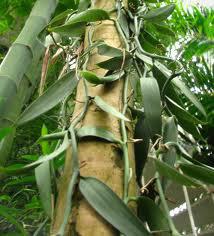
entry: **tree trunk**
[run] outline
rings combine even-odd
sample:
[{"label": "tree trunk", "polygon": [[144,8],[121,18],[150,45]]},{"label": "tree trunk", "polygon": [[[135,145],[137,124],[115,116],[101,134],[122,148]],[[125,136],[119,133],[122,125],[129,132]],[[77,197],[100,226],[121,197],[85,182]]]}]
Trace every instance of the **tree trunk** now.
[{"label": "tree trunk", "polygon": [[[120,148],[115,144],[91,138],[86,141],[80,141],[78,144],[78,156],[80,164],[84,163],[80,169],[81,176],[93,176],[107,184],[110,188],[122,198],[123,193],[124,173],[123,154]],[[86,236],[108,236],[116,234],[116,230],[100,216],[95,211],[80,194],[76,198],[76,204],[72,211],[72,215],[68,226],[66,235],[71,235],[75,231],[77,235]],[[115,117],[100,110],[95,104],[91,103],[84,118],[79,126],[93,126],[105,128],[113,133],[116,137],[121,138],[120,120]],[[108,85],[104,85],[94,86],[88,83],[88,88],[89,96],[93,97],[97,95],[99,96],[110,105],[116,108],[117,110],[122,111],[123,104],[122,102],[124,81],[122,79]],[[123,44],[114,24],[112,21],[103,21],[100,25],[98,22],[94,29],[92,39],[94,41],[103,39],[107,44],[117,48],[124,48]],[[59,194],[55,211],[55,217],[52,229],[52,235],[56,234],[63,219],[63,210],[65,207],[64,203],[66,198],[65,189],[67,185],[66,181],[71,175],[71,173],[65,173],[66,166],[60,184]],[[89,61],[87,66],[87,70],[91,71],[100,76],[105,76],[106,70],[97,67],[96,64],[107,59],[107,57],[99,55],[94,50],[90,56]],[[74,112],[73,117],[79,116],[83,108],[83,103],[85,96],[83,81],[81,80],[79,83],[77,90],[75,111]],[[129,188],[129,195],[135,196],[136,194],[134,156],[133,145],[129,142],[128,149],[131,169],[133,173]],[[108,10],[115,8],[115,0],[96,0],[93,7]],[[129,122],[127,125],[128,136],[132,138],[132,128]],[[84,48],[87,48],[87,38],[86,36]]]}]

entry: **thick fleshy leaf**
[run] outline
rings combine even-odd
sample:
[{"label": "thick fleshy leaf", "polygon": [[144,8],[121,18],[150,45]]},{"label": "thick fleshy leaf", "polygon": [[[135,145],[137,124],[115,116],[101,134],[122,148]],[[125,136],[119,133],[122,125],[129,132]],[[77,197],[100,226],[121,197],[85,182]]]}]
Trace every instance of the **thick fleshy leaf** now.
[{"label": "thick fleshy leaf", "polygon": [[108,13],[104,10],[100,9],[89,9],[84,11],[71,16],[69,20],[65,23],[68,24],[66,25],[71,24],[83,22],[87,23],[88,22],[92,22],[106,20],[110,18]]},{"label": "thick fleshy leaf", "polygon": [[173,84],[178,87],[183,94],[190,100],[195,107],[197,107],[200,112],[205,116],[206,116],[206,112],[205,112],[204,108],[200,102],[197,98],[190,90],[185,84],[186,83],[182,82],[179,78],[174,78],[173,80]]},{"label": "thick fleshy leaf", "polygon": [[81,73],[82,77],[83,77],[89,82],[93,84],[101,84],[110,83],[114,81],[119,79],[120,78],[124,75],[124,71],[120,72],[107,76],[103,77],[99,77],[95,74],[93,72],[87,71],[82,71]]},{"label": "thick fleshy leaf", "polygon": [[123,114],[118,111],[113,107],[106,103],[101,97],[97,96],[94,99],[94,101],[99,108],[104,111],[108,113],[121,119],[127,121],[131,121],[123,115]]},{"label": "thick fleshy leaf", "polygon": [[213,184],[214,186],[214,170],[210,168],[202,166],[195,165],[191,164],[184,163],[180,163],[179,166],[182,171],[187,175],[203,182],[209,184]]},{"label": "thick fleshy leaf", "polygon": [[13,128],[11,127],[3,127],[5,128],[1,128],[0,131],[0,141],[6,136],[10,133],[12,132]]},{"label": "thick fleshy leaf", "polygon": [[148,122],[146,118],[142,116],[143,117],[139,117],[137,123],[135,127],[134,138],[137,139],[142,139],[142,142],[138,142],[134,143],[135,158],[136,168],[136,173],[137,181],[140,187],[142,187],[142,174],[146,161],[148,157],[149,146],[150,142],[150,133],[148,125]]},{"label": "thick fleshy leaf", "polygon": [[173,37],[175,37],[175,33],[169,28],[169,25],[167,25],[156,22],[157,23],[152,23],[152,24],[159,33],[165,35]]},{"label": "thick fleshy leaf", "polygon": [[42,114],[48,111],[58,104],[60,102],[67,96],[71,94],[76,87],[78,82],[75,76],[75,72],[70,72],[67,74],[62,78],[56,82],[41,96],[37,98],[34,102],[29,105],[26,109],[20,116],[17,123],[19,125],[21,125],[27,122],[36,118]]},{"label": "thick fleshy leaf", "polygon": [[183,185],[190,186],[200,186],[199,183],[198,183],[189,177],[185,175],[184,175],[179,172],[174,168],[173,168],[167,164],[155,158],[152,160],[154,160],[156,167],[156,168],[160,175],[164,176],[172,180],[173,181]]},{"label": "thick fleshy leaf", "polygon": [[151,137],[155,135],[156,134],[160,134],[161,132],[161,105],[160,101],[161,101],[159,89],[156,79],[148,77],[141,78],[141,89],[142,91],[144,108],[145,116],[147,119],[149,126],[150,133]]},{"label": "thick fleshy leaf", "polygon": [[117,139],[112,132],[109,131],[103,128],[90,126],[83,126],[83,127],[77,130],[77,137],[80,138],[89,137],[91,136],[100,138],[106,140],[110,142],[117,143],[121,143],[121,140]]},{"label": "thick fleshy leaf", "polygon": [[80,180],[79,187],[81,192],[86,199],[93,208],[106,220],[122,233],[122,234],[130,236],[145,236],[151,234],[146,230],[144,226],[140,221],[116,194],[107,186],[103,183],[97,179],[92,177],[88,177],[86,178],[81,178]]},{"label": "thick fleshy leaf", "polygon": [[7,208],[3,206],[0,205],[0,216],[6,218],[8,222],[9,222],[16,226],[16,227],[21,233],[21,235],[26,236],[27,236],[27,234],[22,225],[9,213],[8,212],[9,208]]},{"label": "thick fleshy leaf", "polygon": [[[176,126],[174,117],[167,117],[164,125],[163,132],[163,143],[172,142],[173,142],[177,143],[178,135],[177,126]],[[176,152],[175,148],[171,146],[167,152],[162,154],[163,160],[163,161],[170,165],[171,166],[173,166],[175,162],[176,158]]]},{"label": "thick fleshy leaf", "polygon": [[55,27],[51,27],[47,29],[51,32],[54,32],[59,34],[63,36],[72,37],[81,37],[85,31],[85,27],[86,27],[84,22],[79,22],[81,23],[69,24],[65,24],[61,26]]},{"label": "thick fleshy leaf", "polygon": [[[165,120],[164,126],[163,129],[163,143],[172,142],[173,142],[177,143],[178,133],[177,128],[174,117],[167,117]],[[163,153],[162,156],[162,160],[167,164],[171,166],[174,166],[176,159],[177,155],[175,147],[171,146],[170,146],[166,153]],[[164,192],[167,187],[170,181],[164,177],[161,180],[162,185]]]},{"label": "thick fleshy leaf", "polygon": [[183,119],[193,123],[194,124],[201,124],[205,123],[199,120],[195,117],[193,116],[188,112],[172,100],[169,98],[167,98],[168,103],[167,103],[169,108],[171,111],[175,116],[179,116],[183,117]]},{"label": "thick fleshy leaf", "polygon": [[123,67],[127,66],[128,63],[130,58],[129,56],[126,56],[125,61],[123,57],[124,56],[118,56],[111,58],[105,61],[104,61],[97,63],[98,66],[105,69],[110,70],[120,70],[122,68],[123,70]]},{"label": "thick fleshy leaf", "polygon": [[[138,203],[138,214],[140,218],[144,221],[146,221],[151,231],[159,231],[163,230],[170,231],[167,219],[163,212],[159,207],[159,206],[155,204],[155,202],[151,199],[147,197],[142,197],[144,196],[140,197],[137,203]],[[164,233],[160,233],[159,235],[164,235]]]},{"label": "thick fleshy leaf", "polygon": [[46,163],[43,163],[35,169],[35,175],[38,188],[40,196],[41,202],[46,213],[50,218],[52,216],[52,212],[51,195],[51,184],[50,167],[50,163],[48,162],[44,162]]},{"label": "thick fleshy leaf", "polygon": [[110,46],[106,44],[102,44],[97,47],[98,49],[98,54],[112,57],[122,57],[123,55],[123,51],[117,48]]},{"label": "thick fleshy leaf", "polygon": [[151,10],[146,14],[142,16],[144,20],[155,22],[159,22],[163,20],[166,20],[168,16],[170,16],[172,12],[173,12],[175,8],[175,4],[172,4],[159,8]]},{"label": "thick fleshy leaf", "polygon": [[66,10],[53,18],[49,23],[49,25],[52,25],[57,23],[61,21],[66,19],[66,17],[74,12],[74,10],[72,9],[68,9]]}]

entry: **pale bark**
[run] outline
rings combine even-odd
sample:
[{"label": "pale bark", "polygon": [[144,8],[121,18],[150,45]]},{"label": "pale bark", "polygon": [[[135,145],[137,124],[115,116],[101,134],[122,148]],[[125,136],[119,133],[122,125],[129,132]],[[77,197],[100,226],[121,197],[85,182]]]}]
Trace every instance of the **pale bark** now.
[{"label": "pale bark", "polygon": [[[84,162],[86,163],[80,170],[81,176],[92,176],[98,178],[106,184],[122,198],[123,192],[124,173],[122,153],[121,149],[117,145],[95,139],[91,139],[86,141],[81,141],[78,145],[78,156],[80,164]],[[72,235],[72,227],[75,227],[75,231],[77,235],[86,236],[111,236],[116,234],[116,230],[100,216],[92,208],[83,197],[79,193],[78,198],[76,198],[77,203],[69,223],[70,224],[67,229],[67,235]],[[101,127],[113,132],[116,136],[121,138],[120,121],[115,117],[100,110],[95,104],[91,103],[88,109],[85,117],[79,126],[92,126]],[[122,101],[123,81],[122,79],[107,86],[100,85],[95,87],[88,83],[89,94],[91,97],[98,95],[110,105],[121,111],[123,105]],[[92,41],[103,39],[108,44],[117,48],[124,48],[120,37],[112,21],[105,21],[95,26]],[[101,61],[103,61],[108,58],[98,55],[95,50],[90,57],[87,68],[90,71],[92,71],[98,75],[104,75],[106,71],[97,67],[96,64]],[[130,166],[133,171],[132,179],[130,183],[129,194],[133,196],[136,196],[135,173],[133,145],[131,143],[128,148],[130,162]],[[60,199],[63,200],[63,194],[60,194],[64,190],[60,188],[58,202],[56,209],[56,216],[53,227],[53,232],[55,232],[59,226],[63,216],[63,208]],[[94,8],[99,8],[109,10],[115,7],[115,0],[96,0],[94,3]],[[82,81],[80,81],[77,91],[76,101],[84,101],[85,97],[84,87]],[[77,102],[76,105],[73,117],[79,115],[83,108],[83,103]],[[132,136],[132,128],[129,122],[129,127],[128,131],[129,137]],[[87,45],[87,38],[85,42],[85,48]]]}]

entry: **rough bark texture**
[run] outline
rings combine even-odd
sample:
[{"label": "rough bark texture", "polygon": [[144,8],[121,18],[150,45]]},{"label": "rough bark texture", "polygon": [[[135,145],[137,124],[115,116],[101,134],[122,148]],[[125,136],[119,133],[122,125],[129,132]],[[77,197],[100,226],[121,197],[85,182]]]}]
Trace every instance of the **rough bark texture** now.
[{"label": "rough bark texture", "polygon": [[[81,141],[78,145],[78,152],[80,163],[84,162],[86,163],[80,170],[82,176],[92,176],[98,178],[109,186],[115,192],[122,198],[123,192],[124,170],[123,166],[122,151],[117,145],[94,139],[89,140]],[[78,236],[110,236],[119,234],[115,229],[93,210],[83,197],[79,194],[76,200],[77,203],[70,220],[69,225],[67,228],[67,235],[71,235],[74,230]],[[120,126],[120,120],[100,110],[95,104],[91,103],[84,119],[79,126],[93,126],[105,128],[114,133],[116,137],[121,137]],[[121,111],[123,106],[122,99],[123,81],[120,80],[107,86],[100,85],[95,87],[88,83],[89,96],[94,96],[98,95],[110,105]],[[123,48],[119,35],[112,21],[105,21],[94,27],[94,31],[92,39],[93,41],[102,39],[108,44],[117,48]],[[104,75],[106,71],[97,67],[96,64],[101,61],[103,61],[108,58],[98,55],[95,50],[90,57],[87,69],[99,75]],[[129,150],[130,166],[133,170],[133,174],[129,189],[130,196],[136,195],[135,174],[133,145],[130,143],[128,150]],[[55,220],[53,227],[53,233],[59,227],[62,217],[63,204],[60,203],[65,196],[61,193],[59,197],[56,209]],[[94,8],[99,8],[109,10],[115,7],[115,0],[96,0],[94,3]],[[79,101],[84,101],[84,97],[85,95],[82,81],[81,80],[78,86],[76,100]],[[74,113],[74,117],[80,114],[84,104],[77,102]],[[129,137],[132,136],[132,128],[130,124],[127,124]],[[61,190],[66,187],[66,181],[62,179]],[[85,48],[87,45],[87,38],[85,41]],[[67,177],[71,176],[68,172]],[[75,227],[75,230],[70,228]]]}]

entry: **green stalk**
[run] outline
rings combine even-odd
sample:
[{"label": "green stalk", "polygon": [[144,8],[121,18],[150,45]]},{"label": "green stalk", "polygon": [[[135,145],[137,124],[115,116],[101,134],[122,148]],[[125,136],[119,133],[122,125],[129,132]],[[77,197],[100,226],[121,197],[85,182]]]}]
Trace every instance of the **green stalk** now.
[{"label": "green stalk", "polygon": [[[48,23],[57,6],[58,0],[37,0],[22,30],[17,38],[10,48],[8,52],[0,66],[0,127],[14,126],[17,118],[23,106],[30,97],[31,93],[35,87],[38,76],[38,63],[44,51],[44,47],[39,38],[40,34]],[[15,129],[12,133],[3,139],[0,144],[0,164],[4,164],[9,154],[15,133]]]}]

